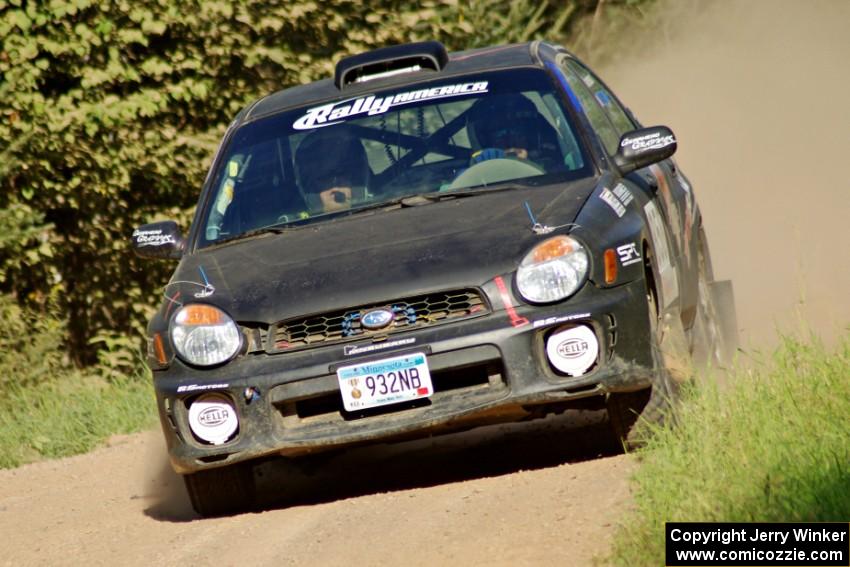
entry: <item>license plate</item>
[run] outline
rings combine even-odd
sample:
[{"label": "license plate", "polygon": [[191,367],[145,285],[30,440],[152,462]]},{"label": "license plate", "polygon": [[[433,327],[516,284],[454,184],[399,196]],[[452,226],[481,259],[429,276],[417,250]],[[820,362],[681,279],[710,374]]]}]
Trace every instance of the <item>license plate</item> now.
[{"label": "license plate", "polygon": [[428,397],[433,394],[433,387],[425,355],[421,352],[401,356],[342,367],[336,371],[345,409],[349,412]]}]

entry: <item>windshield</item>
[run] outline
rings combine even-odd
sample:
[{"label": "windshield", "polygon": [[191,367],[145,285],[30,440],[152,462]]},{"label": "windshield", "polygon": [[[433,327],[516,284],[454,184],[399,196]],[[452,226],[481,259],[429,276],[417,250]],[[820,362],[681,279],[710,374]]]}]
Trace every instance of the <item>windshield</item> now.
[{"label": "windshield", "polygon": [[552,81],[542,70],[517,69],[469,76],[443,78],[280,113],[242,126],[233,135],[213,179],[213,193],[201,218],[204,225],[198,240],[201,247],[269,227],[281,227],[316,222],[416,195],[447,195],[473,187],[478,191],[505,182],[534,185],[570,180],[593,175],[586,154]]}]

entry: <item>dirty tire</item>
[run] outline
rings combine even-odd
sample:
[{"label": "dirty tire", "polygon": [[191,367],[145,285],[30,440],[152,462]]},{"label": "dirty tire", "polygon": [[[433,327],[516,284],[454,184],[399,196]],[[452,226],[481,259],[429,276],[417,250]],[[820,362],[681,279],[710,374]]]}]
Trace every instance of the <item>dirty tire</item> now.
[{"label": "dirty tire", "polygon": [[606,401],[606,405],[609,421],[609,426],[615,442],[618,449],[632,449],[641,445],[632,433],[639,417],[645,409],[652,395],[652,387],[637,391],[622,393],[611,393]]},{"label": "dirty tire", "polygon": [[201,471],[183,476],[184,482],[194,510],[200,515],[206,517],[229,515],[235,514],[249,510],[254,506],[255,488],[253,473],[253,467],[248,463],[239,463],[229,466]]},{"label": "dirty tire", "polygon": [[676,388],[664,361],[664,356],[660,347],[661,335],[653,271],[649,262],[649,252],[645,250],[647,282],[647,302],[650,325],[651,346],[654,365],[652,384],[649,388],[631,392],[619,392],[609,394],[606,403],[610,429],[618,448],[629,450],[638,448],[645,444],[653,426],[658,426],[664,423],[676,394]]}]

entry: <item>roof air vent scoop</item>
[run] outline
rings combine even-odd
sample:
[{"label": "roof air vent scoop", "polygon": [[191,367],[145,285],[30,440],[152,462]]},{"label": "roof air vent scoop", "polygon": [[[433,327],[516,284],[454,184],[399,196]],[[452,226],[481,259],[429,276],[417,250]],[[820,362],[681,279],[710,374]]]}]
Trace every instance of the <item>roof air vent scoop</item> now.
[{"label": "roof air vent scoop", "polygon": [[438,71],[442,70],[448,61],[448,54],[442,43],[435,41],[429,41],[392,46],[378,49],[364,53],[343,58],[336,64],[334,82],[336,87],[341,90],[349,85],[399,74],[415,72],[423,70]]}]

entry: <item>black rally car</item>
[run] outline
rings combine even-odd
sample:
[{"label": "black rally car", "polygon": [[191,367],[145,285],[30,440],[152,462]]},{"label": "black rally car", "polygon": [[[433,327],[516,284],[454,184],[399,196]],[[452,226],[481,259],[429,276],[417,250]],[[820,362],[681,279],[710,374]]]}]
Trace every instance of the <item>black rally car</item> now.
[{"label": "black rally car", "polygon": [[161,420],[173,467],[184,476],[194,507],[201,515],[229,513],[250,505],[253,492],[252,466],[259,457],[299,455],[344,446],[446,432],[489,423],[527,419],[574,407],[607,407],[614,434],[627,441],[639,413],[652,417],[672,393],[677,375],[692,356],[720,360],[725,347],[715,299],[730,287],[714,284],[698,207],[691,187],[671,158],[677,142],[667,127],[644,128],[592,72],[563,48],[539,41],[449,54],[440,43],[427,42],[381,49],[340,60],[334,78],[277,92],[246,107],[228,128],[203,189],[192,226],[185,238],[173,222],[149,224],[133,232],[133,248],[143,257],[180,259],[149,328],[148,352]]}]

